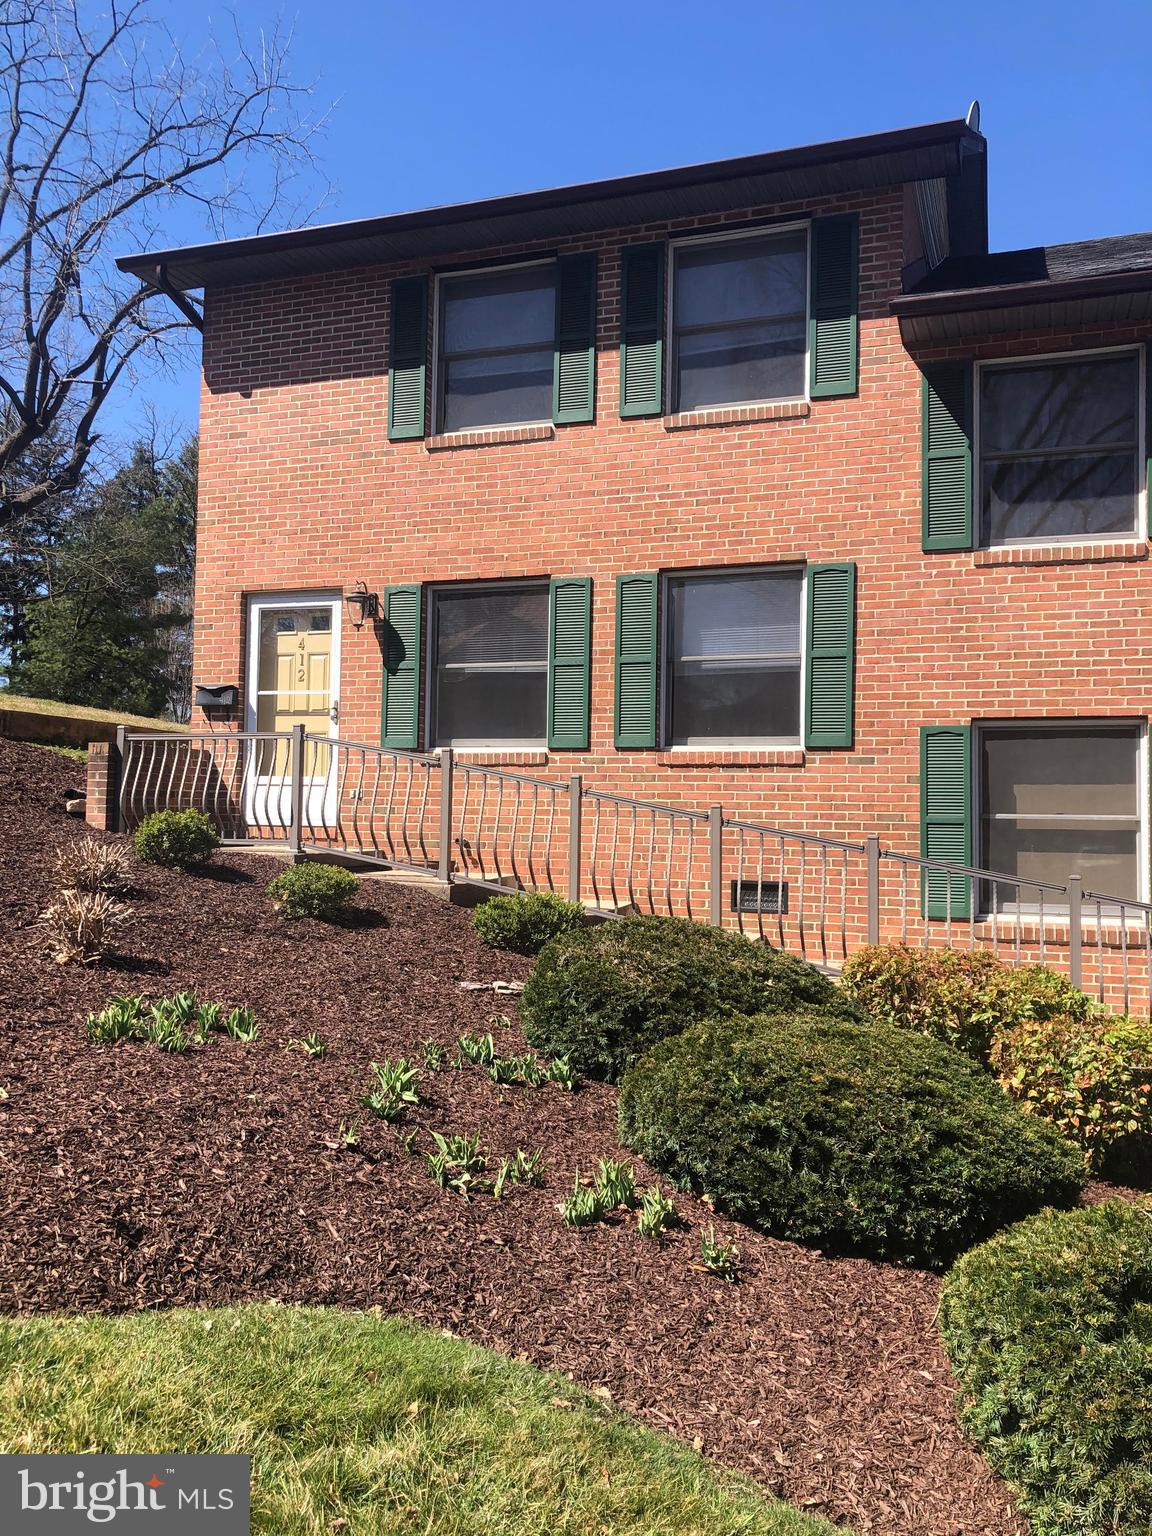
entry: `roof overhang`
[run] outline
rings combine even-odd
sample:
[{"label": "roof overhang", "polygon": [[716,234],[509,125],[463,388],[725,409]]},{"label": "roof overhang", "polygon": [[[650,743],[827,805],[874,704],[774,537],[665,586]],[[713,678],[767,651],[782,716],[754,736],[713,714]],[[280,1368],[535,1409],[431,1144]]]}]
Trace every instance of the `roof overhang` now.
[{"label": "roof overhang", "polygon": [[904,343],[910,346],[960,342],[1011,331],[1118,323],[1137,323],[1152,319],[1152,270],[1146,270],[1061,280],[1050,280],[897,296],[891,303],[891,312],[898,317]]},{"label": "roof overhang", "polygon": [[209,287],[278,280],[356,267],[468,254],[512,243],[544,242],[610,230],[833,195],[959,174],[962,152],[983,151],[985,140],[962,119],[742,158],[337,224],[122,257],[116,265],[152,285],[159,267],[167,285],[180,292]]}]

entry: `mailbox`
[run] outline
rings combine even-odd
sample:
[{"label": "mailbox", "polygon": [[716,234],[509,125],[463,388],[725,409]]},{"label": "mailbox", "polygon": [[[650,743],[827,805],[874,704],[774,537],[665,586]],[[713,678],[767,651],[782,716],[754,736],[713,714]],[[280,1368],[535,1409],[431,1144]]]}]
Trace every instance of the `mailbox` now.
[{"label": "mailbox", "polygon": [[195,703],[197,707],[207,710],[214,709],[230,709],[236,706],[238,695],[237,685],[197,685],[195,692]]}]

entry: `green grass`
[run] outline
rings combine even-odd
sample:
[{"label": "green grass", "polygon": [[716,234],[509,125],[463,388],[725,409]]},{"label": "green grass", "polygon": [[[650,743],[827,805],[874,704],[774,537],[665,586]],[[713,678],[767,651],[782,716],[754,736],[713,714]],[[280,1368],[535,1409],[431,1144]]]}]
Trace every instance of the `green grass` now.
[{"label": "green grass", "polygon": [[81,747],[74,747],[33,742],[26,742],[21,744],[35,747],[58,754],[74,762],[86,764],[88,759],[88,749]]},{"label": "green grass", "polygon": [[372,1314],[254,1305],[229,1309],[104,1317],[0,1318],[0,1452],[238,1452],[253,1456],[253,1531],[256,1536],[324,1536],[340,1518],[344,1536],[781,1536],[831,1536],[832,1527],[765,1498],[742,1479],[710,1469],[696,1454],[640,1426],[569,1383],[441,1334]]},{"label": "green grass", "polygon": [[117,711],[19,695],[0,688],[0,710],[40,713],[72,719],[79,719],[173,731],[188,731],[188,726],[157,717],[145,717]]}]

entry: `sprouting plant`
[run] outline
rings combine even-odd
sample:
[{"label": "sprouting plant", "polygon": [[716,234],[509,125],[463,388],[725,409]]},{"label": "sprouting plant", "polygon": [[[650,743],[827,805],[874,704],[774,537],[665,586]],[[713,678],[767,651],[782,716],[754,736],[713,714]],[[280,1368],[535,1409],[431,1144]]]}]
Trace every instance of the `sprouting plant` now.
[{"label": "sprouting plant", "polygon": [[512,1160],[511,1176],[514,1181],[535,1187],[541,1186],[543,1180],[543,1153],[540,1149],[528,1154],[518,1146]]},{"label": "sprouting plant", "polygon": [[546,1077],[566,1091],[571,1092],[575,1091],[578,1081],[568,1056],[559,1056],[551,1059],[546,1069]]},{"label": "sprouting plant", "polygon": [[170,1013],[158,1008],[153,1010],[151,1019],[144,1023],[140,1035],[141,1039],[167,1052],[181,1054],[189,1050],[194,1042],[191,1034],[183,1028]]},{"label": "sprouting plant", "polygon": [[605,1209],[601,1192],[594,1186],[582,1185],[578,1173],[575,1178],[572,1193],[557,1207],[566,1225],[577,1227],[588,1225],[601,1220],[605,1213]]},{"label": "sprouting plant", "polygon": [[187,992],[180,992],[164,1002],[168,1016],[173,1022],[183,1027],[191,1026],[197,1021],[200,1009],[195,996]]},{"label": "sprouting plant", "polygon": [[249,1043],[258,1039],[259,1029],[254,1012],[249,1006],[235,1008],[225,1019],[223,1026],[225,1033],[237,1041]]},{"label": "sprouting plant", "polygon": [[653,1185],[644,1192],[637,1216],[637,1230],[641,1236],[657,1238],[662,1234],[676,1217],[675,1207],[657,1186]]},{"label": "sprouting plant", "polygon": [[604,1209],[608,1211],[631,1203],[635,1192],[635,1175],[631,1165],[615,1159],[600,1159],[594,1185],[601,1198]]},{"label": "sprouting plant", "polygon": [[541,1086],[547,1079],[544,1072],[533,1054],[525,1054],[505,1057],[495,1056],[488,1067],[488,1074],[493,1081],[500,1085],[517,1084],[533,1087]]},{"label": "sprouting plant", "polygon": [[194,1036],[196,1043],[205,1045],[213,1031],[218,1030],[221,1026],[222,1005],[217,1002],[201,1004],[198,1011]]},{"label": "sprouting plant", "polygon": [[475,1065],[489,1067],[495,1059],[495,1044],[491,1032],[481,1036],[474,1036],[470,1034],[461,1035],[458,1039],[458,1054],[457,1061],[460,1065],[465,1060]]},{"label": "sprouting plant", "polygon": [[419,1129],[414,1129],[402,1138],[401,1144],[405,1155],[409,1156],[413,1155],[414,1145],[419,1133]]},{"label": "sprouting plant", "polygon": [[714,1224],[700,1232],[700,1249],[702,1265],[705,1269],[729,1282],[734,1282],[738,1277],[740,1261],[740,1249],[731,1239],[717,1239]]},{"label": "sprouting plant", "polygon": [[305,1036],[291,1038],[285,1047],[286,1051],[296,1051],[304,1054],[310,1059],[315,1059],[325,1056],[327,1049],[326,1043],[317,1032],[312,1032]]},{"label": "sprouting plant", "polygon": [[512,1175],[513,1166],[511,1160],[505,1157],[501,1161],[494,1179],[492,1189],[493,1198],[499,1200],[502,1196],[506,1182]]},{"label": "sprouting plant", "polygon": [[512,1026],[512,1020],[507,1014],[493,1014],[488,1017],[489,1030],[504,1029],[510,1029]]},{"label": "sprouting plant", "polygon": [[390,1121],[398,1117],[406,1107],[420,1102],[417,1087],[419,1080],[419,1069],[404,1057],[394,1061],[386,1057],[382,1062],[373,1062],[371,1066],[376,1080],[376,1087],[363,1096],[362,1103],[379,1118]]},{"label": "sprouting plant", "polygon": [[122,1039],[141,1038],[145,1015],[145,1005],[143,997],[130,995],[111,1000],[99,1013],[89,1013],[86,1028],[88,1040],[97,1043],[110,1043]]},{"label": "sprouting plant", "polygon": [[355,1150],[360,1146],[359,1121],[355,1119],[349,1122],[341,1122],[338,1132],[339,1141],[346,1149]]},{"label": "sprouting plant", "polygon": [[452,1189],[467,1199],[478,1174],[483,1172],[487,1165],[487,1159],[479,1150],[479,1136],[454,1135],[446,1137],[437,1132],[431,1132],[437,1149],[424,1155],[434,1179],[440,1187]]},{"label": "sprouting plant", "polygon": [[441,1043],[428,1038],[423,1044],[422,1050],[424,1067],[430,1071],[439,1071],[443,1065],[446,1055],[446,1049]]}]

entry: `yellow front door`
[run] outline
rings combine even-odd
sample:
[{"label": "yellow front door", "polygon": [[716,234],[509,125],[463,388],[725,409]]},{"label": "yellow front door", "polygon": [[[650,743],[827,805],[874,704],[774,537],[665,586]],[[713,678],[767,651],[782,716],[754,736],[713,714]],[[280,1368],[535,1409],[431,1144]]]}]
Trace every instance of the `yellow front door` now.
[{"label": "yellow front door", "polygon": [[[283,734],[302,724],[307,737],[326,737],[335,734],[337,652],[334,628],[340,609],[334,601],[300,604],[264,600],[253,605],[251,628],[254,652],[252,721],[257,732]],[[283,740],[257,743],[253,757],[254,774],[252,819],[278,824],[286,813],[290,765],[290,742]],[[308,741],[303,759],[306,788],[305,816],[312,821],[322,820],[331,776],[331,751],[324,742]]]}]

